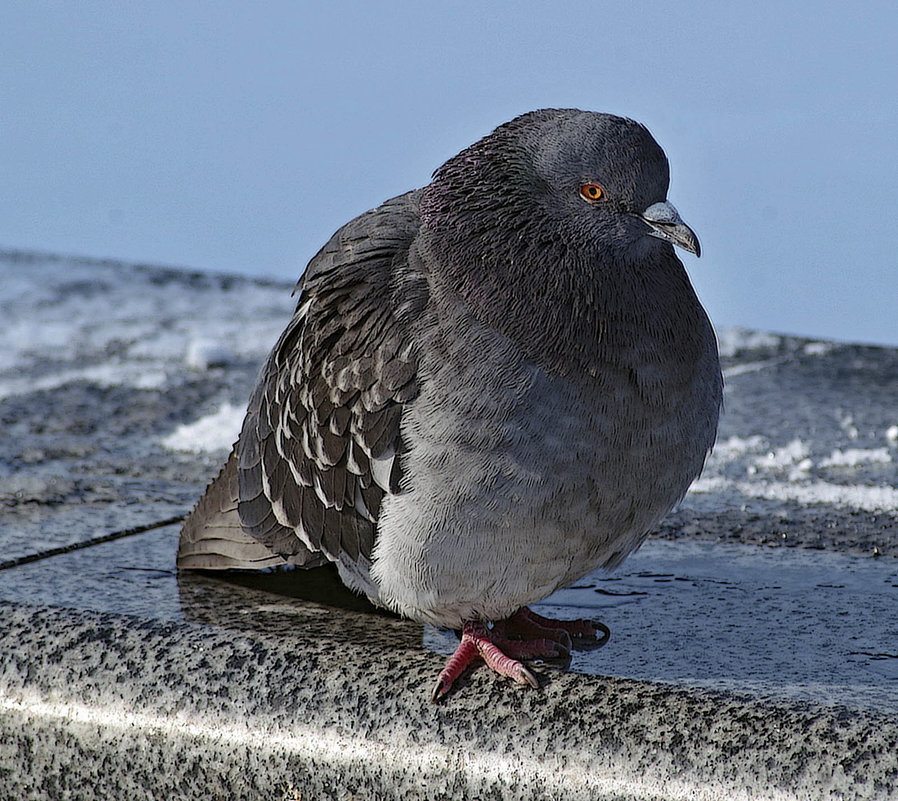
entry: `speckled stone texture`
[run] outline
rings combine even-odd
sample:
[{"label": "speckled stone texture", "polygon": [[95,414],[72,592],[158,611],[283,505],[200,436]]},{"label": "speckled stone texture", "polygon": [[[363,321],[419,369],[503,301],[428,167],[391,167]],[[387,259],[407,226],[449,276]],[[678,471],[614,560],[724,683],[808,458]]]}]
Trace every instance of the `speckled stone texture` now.
[{"label": "speckled stone texture", "polygon": [[[186,512],[223,460],[224,453],[174,453],[161,444],[178,426],[245,401],[257,368],[291,312],[290,288],[242,279],[1,252],[0,312],[7,344],[0,365],[0,627],[0,801],[308,799],[898,799],[898,610],[898,487],[898,350],[743,333],[722,340],[728,388],[719,444],[700,482],[661,527],[660,537],[613,576],[591,577],[548,612],[570,616],[594,607],[613,628],[610,644],[563,667],[537,666],[544,687],[530,692],[476,670],[438,707],[426,700],[452,638],[373,611],[322,573],[224,581],[174,572],[177,527],[162,521]],[[193,342],[208,338],[231,349],[230,362],[199,368],[184,357]],[[145,533],[49,557],[48,549],[75,546],[134,526],[148,526]],[[716,687],[752,688],[751,694],[700,689],[713,679]],[[758,572],[741,582],[743,564]]]},{"label": "speckled stone texture", "polygon": [[329,612],[285,600],[274,604],[254,591],[241,592],[242,604],[214,604],[219,629],[191,623],[168,623],[57,608],[0,605],[0,652],[3,656],[0,726],[0,780],[6,797],[21,799],[228,799],[397,798],[597,799],[886,798],[894,796],[898,772],[898,723],[893,719],[841,709],[754,702],[750,699],[616,679],[554,673],[541,692],[513,689],[478,670],[446,706],[428,705],[424,690],[440,665],[439,657],[420,653],[416,625],[362,612],[342,612],[337,628]]}]

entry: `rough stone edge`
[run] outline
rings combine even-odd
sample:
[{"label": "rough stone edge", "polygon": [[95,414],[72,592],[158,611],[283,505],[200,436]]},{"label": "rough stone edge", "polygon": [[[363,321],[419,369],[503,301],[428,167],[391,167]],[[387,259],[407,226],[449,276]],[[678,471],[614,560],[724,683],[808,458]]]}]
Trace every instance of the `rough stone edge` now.
[{"label": "rough stone edge", "polygon": [[[195,623],[169,623],[103,613],[5,603],[0,604],[0,796],[23,799],[163,798],[196,799],[404,798],[603,799],[898,798],[898,718],[804,704],[764,703],[748,698],[634,681],[557,673],[540,692],[519,691],[479,671],[442,707],[425,703],[425,692],[441,658],[409,646],[374,650],[342,638],[335,658],[336,640],[302,634],[233,632]],[[359,616],[358,625],[378,625],[372,617]]]}]

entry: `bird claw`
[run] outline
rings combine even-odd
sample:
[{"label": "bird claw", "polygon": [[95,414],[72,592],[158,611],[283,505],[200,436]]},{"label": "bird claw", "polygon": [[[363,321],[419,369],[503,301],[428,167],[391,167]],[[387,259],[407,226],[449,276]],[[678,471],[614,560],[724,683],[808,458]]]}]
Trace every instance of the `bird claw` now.
[{"label": "bird claw", "polygon": [[539,689],[540,684],[538,680],[532,672],[525,666],[521,663],[520,667],[519,676],[516,680],[521,684],[528,684],[535,689]]},{"label": "bird claw", "polygon": [[[538,688],[539,682],[532,672],[519,661],[506,655],[501,647],[508,643],[493,629],[489,629],[483,622],[469,621],[464,624],[461,640],[456,650],[439,675],[430,697],[434,704],[448,693],[454,682],[472,662],[481,659],[494,671],[520,684]],[[546,646],[557,644],[542,640],[539,644],[519,642],[517,646],[536,646],[523,649],[531,656],[546,651]]]},{"label": "bird claw", "polygon": [[[611,632],[609,627],[605,624],[599,621],[588,621],[594,630],[592,637],[593,636],[595,638],[596,642],[594,647],[599,647],[605,644],[609,640]],[[597,635],[601,633],[601,638]]]},{"label": "bird claw", "polygon": [[[515,665],[508,673],[501,673],[521,685],[528,685],[537,690],[540,686],[539,681],[531,670],[519,662],[508,660]],[[441,673],[436,682],[430,695],[430,702],[435,705],[450,691],[457,676],[451,676],[447,675],[448,664]],[[495,670],[495,666],[489,665]]]},{"label": "bird claw", "polygon": [[574,641],[581,648],[596,648],[605,644],[610,636],[610,630],[602,623],[583,620],[557,621],[539,615],[524,607],[507,619],[498,622],[490,629],[483,622],[467,621],[464,625],[458,647],[441,672],[430,696],[431,703],[436,703],[449,692],[455,681],[471,663],[481,659],[494,671],[520,684],[537,688],[541,685],[535,676],[519,659],[569,659]]},{"label": "bird claw", "polygon": [[446,694],[451,686],[451,682],[448,686],[444,686],[444,681],[442,675],[437,680],[436,684],[433,689],[430,698],[430,702],[434,704],[438,703],[442,696]]}]

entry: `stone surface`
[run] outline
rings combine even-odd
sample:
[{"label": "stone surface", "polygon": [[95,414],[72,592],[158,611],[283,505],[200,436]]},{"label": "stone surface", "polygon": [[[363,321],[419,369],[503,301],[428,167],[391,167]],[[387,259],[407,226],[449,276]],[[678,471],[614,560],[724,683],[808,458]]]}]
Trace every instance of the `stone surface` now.
[{"label": "stone surface", "polygon": [[[599,617],[612,626],[611,642],[597,651],[575,653],[570,665],[539,665],[542,690],[529,693],[477,670],[439,707],[425,701],[453,635],[380,614],[343,590],[330,571],[218,579],[174,572],[176,526],[159,523],[186,512],[219,466],[236,428],[201,452],[173,452],[181,425],[212,418],[228,429],[228,409],[242,407],[258,366],[290,312],[289,287],[236,278],[1,252],[0,333],[8,345],[0,360],[0,591],[0,799],[243,798],[898,798],[898,522],[898,351],[745,332],[722,332],[728,390],[719,443],[702,478],[650,542],[613,575],[595,574],[546,601],[545,612]],[[102,544],[79,546],[136,526],[147,530]]]},{"label": "stone surface", "polygon": [[413,624],[364,613],[345,612],[336,631],[330,612],[297,602],[268,602],[245,590],[238,605],[230,593],[213,607],[216,625],[156,622],[140,618],[51,607],[0,606],[0,648],[5,655],[0,720],[1,764],[18,767],[3,778],[6,791],[15,798],[292,798],[426,798],[801,798],[888,797],[898,776],[898,725],[893,717],[834,708],[762,703],[749,698],[618,679],[554,674],[539,693],[509,687],[478,670],[449,705],[426,704],[423,691],[440,665],[439,657],[421,653]]}]

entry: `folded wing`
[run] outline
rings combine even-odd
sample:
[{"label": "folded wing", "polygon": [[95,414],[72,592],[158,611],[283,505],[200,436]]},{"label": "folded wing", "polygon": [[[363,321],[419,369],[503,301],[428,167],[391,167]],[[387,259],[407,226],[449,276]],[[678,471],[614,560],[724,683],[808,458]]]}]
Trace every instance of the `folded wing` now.
[{"label": "folded wing", "polygon": [[310,567],[328,560],[370,558],[382,499],[386,493],[401,491],[403,446],[400,424],[404,407],[418,395],[417,358],[405,334],[407,321],[424,302],[423,282],[409,268],[409,251],[418,228],[417,193],[408,193],[366,213],[340,229],[310,263],[299,287],[301,291],[295,314],[266,361],[253,391],[238,443],[219,477],[213,482],[183,526],[178,562],[180,567],[209,569],[293,564]]}]

